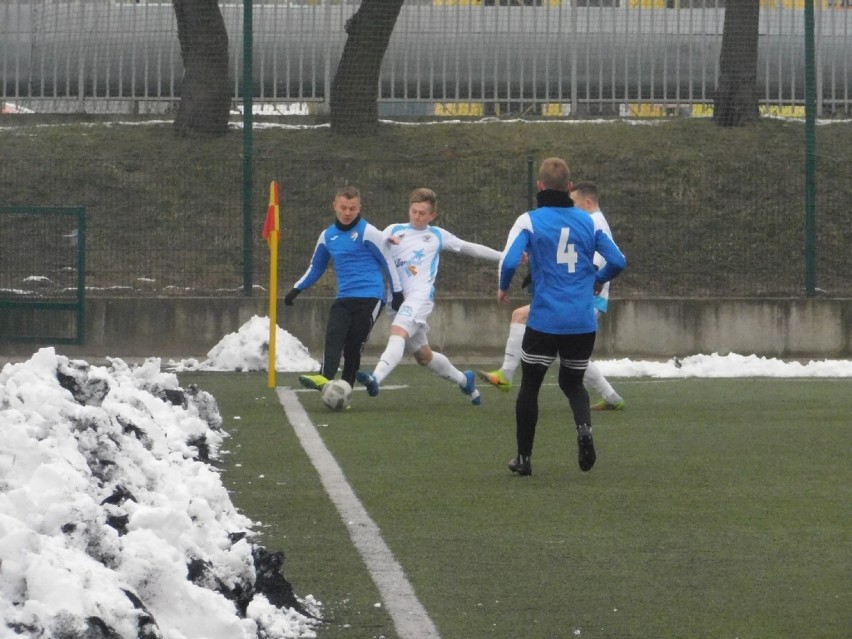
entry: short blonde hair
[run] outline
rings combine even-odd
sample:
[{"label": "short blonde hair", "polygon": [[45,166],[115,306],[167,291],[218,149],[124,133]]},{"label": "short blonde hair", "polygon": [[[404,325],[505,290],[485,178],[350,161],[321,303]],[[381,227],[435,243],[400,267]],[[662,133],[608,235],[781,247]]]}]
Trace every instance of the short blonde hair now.
[{"label": "short blonde hair", "polygon": [[437,207],[437,195],[433,190],[423,187],[414,190],[410,193],[409,200],[409,204],[425,202],[429,203],[433,211],[435,211]]},{"label": "short blonde hair", "polygon": [[566,191],[570,188],[570,170],[567,164],[563,159],[556,157],[551,157],[542,161],[539,170],[539,181],[545,189],[559,190]]}]

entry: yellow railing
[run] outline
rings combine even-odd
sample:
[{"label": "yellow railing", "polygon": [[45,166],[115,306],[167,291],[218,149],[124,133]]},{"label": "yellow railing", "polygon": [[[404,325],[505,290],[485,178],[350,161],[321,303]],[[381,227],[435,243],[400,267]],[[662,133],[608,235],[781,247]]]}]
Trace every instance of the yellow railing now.
[{"label": "yellow railing", "polygon": [[[680,8],[681,2],[677,0],[671,3],[665,0],[629,0],[628,5],[629,8],[669,8],[670,3],[672,5],[670,8]],[[805,0],[760,0],[760,8],[804,9]],[[814,5],[824,8],[851,8],[849,1],[839,0],[814,0]],[[684,3],[684,8],[690,8],[690,3]]]},{"label": "yellow railing", "polygon": [[[681,8],[680,0],[632,0],[628,0],[627,8]],[[806,0],[760,0],[760,8],[803,9]],[[432,4],[436,6],[485,6],[484,0],[432,0]],[[838,8],[852,9],[852,2],[848,0],[814,0],[814,5],[827,9]],[[541,5],[554,7],[562,4],[571,5],[570,0],[541,0]],[[508,0],[494,0],[493,4],[500,5],[513,5],[517,4]],[[684,3],[683,8],[691,8],[689,3]]]}]

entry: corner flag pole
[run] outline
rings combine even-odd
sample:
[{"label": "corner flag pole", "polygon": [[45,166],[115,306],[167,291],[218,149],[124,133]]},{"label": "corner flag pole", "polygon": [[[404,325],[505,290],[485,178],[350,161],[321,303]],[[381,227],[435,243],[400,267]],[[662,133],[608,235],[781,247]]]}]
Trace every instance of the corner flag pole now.
[{"label": "corner flag pole", "polygon": [[278,267],[278,246],[280,239],[280,220],[279,189],[278,184],[274,179],[270,184],[270,190],[268,210],[262,234],[270,249],[269,311],[269,333],[268,386],[273,389],[276,385],[276,353],[278,285],[277,281]]}]

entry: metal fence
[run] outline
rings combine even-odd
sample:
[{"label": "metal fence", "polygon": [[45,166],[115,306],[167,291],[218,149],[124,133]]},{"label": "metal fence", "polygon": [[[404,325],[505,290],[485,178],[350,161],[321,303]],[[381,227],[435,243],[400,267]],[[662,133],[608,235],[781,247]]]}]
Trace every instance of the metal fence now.
[{"label": "metal fence", "polygon": [[[723,0],[537,0],[531,1],[421,0],[404,3],[385,56],[377,95],[382,116],[478,116],[521,112],[556,117],[598,114],[630,116],[707,115],[716,85],[724,18]],[[182,64],[172,3],[152,0],[4,0],[0,5],[0,87],[4,109],[45,112],[126,113],[162,113],[173,109],[180,94]],[[270,0],[253,5],[253,70],[256,108],[263,113],[308,114],[328,110],[330,86],[346,39],[344,25],[359,5],[355,1]],[[758,77],[762,109],[767,113],[800,116],[804,110],[804,0],[761,0]],[[852,13],[849,0],[816,0],[817,108],[821,116],[852,113]],[[243,2],[219,2],[229,36],[234,103],[237,109],[242,94]]]},{"label": "metal fence", "polygon": [[[582,178],[593,179],[603,187],[602,207],[630,266],[614,285],[613,297],[805,297],[804,178],[777,183],[783,163],[802,164],[802,157],[762,157],[758,168],[753,157],[733,157],[712,169],[702,160],[662,172],[649,167],[636,171],[636,158],[627,154],[583,167]],[[27,176],[50,175],[39,182],[42,205],[67,202],[67,184],[76,183],[75,195],[87,207],[87,296],[207,296],[244,294],[241,204],[241,166],[239,158],[204,156],[198,162],[160,158],[154,167],[140,167],[138,158],[128,157],[106,165],[102,159],[81,157],[69,162],[15,161],[0,163],[0,194],[7,184],[22,184]],[[464,239],[502,249],[509,229],[519,213],[529,208],[534,190],[533,161],[522,158],[495,159],[487,164],[455,157],[442,161],[382,162],[335,158],[297,162],[282,156],[256,156],[254,190],[263,204],[270,175],[282,182],[280,287],[285,292],[306,270],[319,233],[333,221],[330,205],[334,188],[350,182],[362,187],[365,217],[379,228],[407,219],[406,200],[412,185],[435,185],[439,193],[439,223]],[[826,168],[818,195],[817,284],[821,295],[852,297],[852,209],[852,181],[848,172],[831,170],[842,158],[822,158]],[[66,264],[48,258],[57,251],[34,251],[33,246],[68,246],[67,233],[45,228],[43,241],[16,242],[16,228],[0,226],[4,295],[32,300],[43,294],[43,281],[64,282]],[[438,288],[441,297],[491,298],[496,290],[496,264],[446,253],[443,258]],[[260,205],[252,223],[254,294],[261,295],[269,279],[269,252],[259,233],[265,212]],[[333,296],[334,279],[324,277],[310,294]]]},{"label": "metal fence", "polygon": [[86,213],[84,207],[48,207],[0,206],[0,337],[24,341],[38,341],[48,337],[59,343],[82,344],[85,336],[86,243]]}]

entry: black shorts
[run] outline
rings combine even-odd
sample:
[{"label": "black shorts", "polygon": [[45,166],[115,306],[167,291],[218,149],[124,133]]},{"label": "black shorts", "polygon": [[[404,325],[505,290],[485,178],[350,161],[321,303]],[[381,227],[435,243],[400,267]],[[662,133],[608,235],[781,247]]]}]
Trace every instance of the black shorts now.
[{"label": "black shorts", "polygon": [[377,298],[336,298],[332,304],[329,316],[327,332],[330,335],[335,333],[344,337],[347,342],[361,343],[366,341],[374,324],[381,313],[385,302]]},{"label": "black shorts", "polygon": [[584,370],[587,366],[593,350],[596,336],[596,332],[577,334],[560,335],[541,332],[527,326],[523,337],[521,358],[524,363],[548,367],[559,357],[562,365],[580,370]]}]

